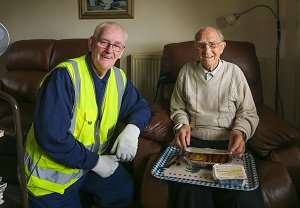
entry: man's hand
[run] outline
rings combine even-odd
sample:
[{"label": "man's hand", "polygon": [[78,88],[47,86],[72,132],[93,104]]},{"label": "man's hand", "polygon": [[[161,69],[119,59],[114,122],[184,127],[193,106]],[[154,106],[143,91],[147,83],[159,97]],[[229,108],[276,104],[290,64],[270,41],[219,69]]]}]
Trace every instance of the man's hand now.
[{"label": "man's hand", "polygon": [[103,178],[104,178],[108,177],[114,173],[118,166],[119,165],[118,160],[115,155],[99,155],[99,157],[96,166],[92,169],[91,170],[95,172],[97,174]]},{"label": "man's hand", "polygon": [[135,125],[131,124],[128,124],[120,134],[117,138],[111,150],[111,154],[116,152],[116,157],[121,160],[119,161],[125,162],[132,161],[137,151],[138,143],[138,139],[140,132],[139,128]]},{"label": "man's hand", "polygon": [[186,147],[190,145],[190,127],[187,125],[183,124],[180,129],[175,132],[175,136],[174,141],[176,147],[182,149],[186,149]]},{"label": "man's hand", "polygon": [[228,151],[229,151],[235,156],[241,157],[242,155],[245,151],[245,142],[244,133],[239,130],[232,130],[229,136],[229,138]]}]

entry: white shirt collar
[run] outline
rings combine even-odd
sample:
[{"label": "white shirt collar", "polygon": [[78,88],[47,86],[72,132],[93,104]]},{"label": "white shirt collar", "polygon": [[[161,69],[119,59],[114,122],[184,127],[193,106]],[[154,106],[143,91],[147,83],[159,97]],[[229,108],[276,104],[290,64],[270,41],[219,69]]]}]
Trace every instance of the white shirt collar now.
[{"label": "white shirt collar", "polygon": [[198,62],[198,66],[200,69],[201,73],[203,76],[207,73],[211,73],[212,76],[216,76],[215,75],[220,69],[223,62],[223,60],[219,59],[218,66],[211,72],[210,72],[205,69],[204,68],[201,64],[199,60]]}]

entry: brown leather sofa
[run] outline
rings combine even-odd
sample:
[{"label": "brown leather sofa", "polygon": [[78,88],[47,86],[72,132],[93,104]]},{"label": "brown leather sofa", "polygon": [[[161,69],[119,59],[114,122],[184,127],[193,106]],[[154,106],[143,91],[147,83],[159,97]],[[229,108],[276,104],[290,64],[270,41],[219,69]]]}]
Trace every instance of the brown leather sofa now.
[{"label": "brown leather sofa", "polygon": [[[246,75],[256,102],[260,119],[260,123],[254,138],[249,142],[249,147],[255,155],[260,182],[263,191],[266,207],[298,207],[300,196],[300,179],[296,177],[300,172],[300,151],[299,144],[300,138],[299,131],[278,116],[269,108],[263,105],[261,80],[258,63],[253,45],[249,43],[228,41],[222,58],[235,63],[240,66]],[[149,124],[141,135],[137,154],[132,164],[133,177],[136,183],[137,207],[151,208],[155,207],[160,208],[168,207],[168,194],[167,183],[152,176],[150,170],[163,150],[172,140],[174,136],[172,129],[173,125],[169,117],[169,101],[178,71],[184,63],[194,58],[192,42],[185,42],[166,45],[163,54],[159,92],[157,100],[152,107],[152,117]],[[22,133],[26,135],[32,122],[34,105],[38,87],[43,76],[62,60],[75,57],[87,53],[87,39],[65,39],[61,40],[45,39],[38,40],[23,40],[14,42],[5,54],[5,71],[0,76],[0,90],[11,95],[17,100],[21,114]],[[5,129],[6,133],[5,137],[0,139],[0,175],[6,183],[18,184],[16,172],[17,167],[16,148],[14,134],[15,128],[12,113],[7,103],[0,101],[0,129]],[[9,206],[8,201],[0,207],[18,207],[14,205]]]},{"label": "brown leather sofa", "polygon": [[[88,50],[87,43],[87,39],[66,39],[62,40],[46,39],[38,39],[36,40],[22,40],[12,43],[4,55],[5,67],[5,72],[1,74],[0,81],[0,90],[9,94],[15,98],[19,105],[21,112],[22,127],[24,135],[26,135],[33,120],[33,112],[35,100],[40,82],[45,75],[56,65],[67,58],[73,58],[85,54]],[[3,106],[1,104],[0,113],[0,127],[7,129],[12,129],[13,122],[12,121],[11,113],[5,109],[2,110]]]},{"label": "brown leather sofa", "polygon": [[[0,139],[0,174],[2,181],[9,184],[4,193],[4,197],[5,203],[0,207],[25,207],[24,202],[22,206],[22,200],[19,186],[19,181],[17,177],[17,164],[18,164],[16,139],[20,138],[24,139],[28,132],[33,119],[33,115],[35,100],[40,82],[45,75],[56,65],[65,59],[77,57],[88,52],[87,39],[64,39],[60,40],[48,39],[37,39],[33,40],[22,40],[12,43],[4,55],[5,68],[0,77],[0,129],[5,130],[5,136]],[[2,97],[10,96],[17,101],[18,108],[17,109],[20,113],[21,125],[16,126],[17,121],[14,115],[14,106],[9,106],[12,104],[6,99],[2,99]],[[19,132],[23,133],[20,137],[16,137]],[[19,160],[23,160],[21,157],[19,153]],[[120,65],[118,60],[117,65]]]},{"label": "brown leather sofa", "polygon": [[[296,128],[283,119],[263,103],[262,88],[262,84],[259,65],[254,45],[248,42],[226,41],[227,45],[221,58],[236,64],[243,70],[251,89],[257,108],[260,122],[254,136],[247,144],[248,151],[251,151],[255,158],[259,181],[263,194],[265,208],[299,207],[300,191],[300,178],[298,177],[300,173],[300,133]],[[152,107],[153,114],[150,122],[141,136],[137,155],[134,161],[134,169],[135,177],[141,185],[140,190],[141,196],[139,197],[141,206],[145,208],[151,208],[155,207],[164,208],[168,208],[168,191],[167,182],[156,178],[151,175],[150,171],[165,147],[169,145],[174,136],[172,129],[173,124],[169,117],[169,102],[176,78],[180,69],[184,63],[194,60],[196,54],[193,47],[193,41],[186,41],[188,42],[171,43],[164,46],[161,67],[161,74],[157,97],[155,103]]]}]

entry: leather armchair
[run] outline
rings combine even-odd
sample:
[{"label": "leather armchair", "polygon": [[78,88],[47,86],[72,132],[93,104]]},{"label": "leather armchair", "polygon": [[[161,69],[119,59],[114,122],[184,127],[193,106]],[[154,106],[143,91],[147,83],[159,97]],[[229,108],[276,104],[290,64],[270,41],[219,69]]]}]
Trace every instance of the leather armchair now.
[{"label": "leather armchair", "polygon": [[[260,122],[254,136],[247,143],[248,150],[251,151],[255,158],[259,181],[263,193],[264,203],[266,208],[295,207],[299,207],[300,191],[300,179],[296,176],[300,174],[300,135],[299,130],[282,118],[263,103],[262,88],[262,83],[260,73],[260,69],[254,45],[248,42],[228,41],[227,45],[221,57],[223,59],[235,63],[241,68],[245,75],[250,86],[260,119]],[[196,56],[193,45],[193,41],[186,41],[188,42],[171,43],[164,46],[161,64],[160,80],[157,99],[152,106],[152,117],[149,124],[141,135],[137,155],[134,161],[134,174],[137,181],[140,201],[141,206],[145,208],[158,207],[163,208],[168,206],[168,187],[166,181],[155,178],[150,173],[151,169],[165,147],[169,145],[175,135],[172,130],[173,124],[169,117],[169,103],[173,88],[179,71],[184,63],[194,60]]]}]

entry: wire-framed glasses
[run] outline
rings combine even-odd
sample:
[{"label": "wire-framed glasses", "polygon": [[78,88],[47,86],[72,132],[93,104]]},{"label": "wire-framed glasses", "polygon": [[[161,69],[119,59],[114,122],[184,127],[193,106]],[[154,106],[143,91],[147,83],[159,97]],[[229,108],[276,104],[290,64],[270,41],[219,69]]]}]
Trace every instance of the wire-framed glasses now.
[{"label": "wire-framed glasses", "polygon": [[122,51],[123,49],[124,51],[125,46],[121,44],[117,43],[115,43],[113,44],[106,40],[101,40],[97,42],[97,46],[101,48],[106,48],[112,46],[113,51],[118,52]]},{"label": "wire-framed glasses", "polygon": [[222,41],[220,42],[210,42],[206,43],[202,42],[195,42],[195,47],[199,49],[203,49],[207,47],[207,45],[210,49],[214,49],[217,48]]}]

